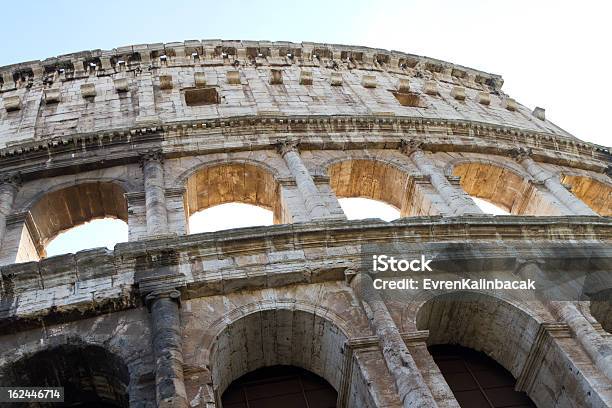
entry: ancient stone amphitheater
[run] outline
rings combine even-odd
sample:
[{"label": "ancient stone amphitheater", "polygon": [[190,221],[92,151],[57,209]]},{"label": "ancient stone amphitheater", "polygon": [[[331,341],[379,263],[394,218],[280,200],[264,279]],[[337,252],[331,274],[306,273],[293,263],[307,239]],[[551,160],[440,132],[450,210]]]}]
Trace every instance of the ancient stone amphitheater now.
[{"label": "ancient stone amphitheater", "polygon": [[[581,141],[546,119],[544,109],[529,110],[504,93],[500,76],[430,58],[386,50],[328,44],[207,40],[143,45],[83,52],[0,68],[0,386],[64,386],[66,406],[99,407],[518,407],[612,407],[612,311],[609,286],[585,300],[539,299],[527,301],[491,291],[396,297],[372,289],[359,261],[363,243],[399,244],[424,248],[442,243],[470,249],[460,264],[466,275],[484,266],[484,274],[553,276],[563,270],[577,267],[574,261],[586,248],[598,258],[579,267],[605,269],[612,259],[612,156],[608,148]],[[112,217],[127,222],[130,241],[116,245],[46,258],[46,245],[61,232],[93,219]],[[273,211],[275,225],[189,235],[188,218],[196,212],[231,201],[251,204]],[[401,211],[398,221],[347,220],[338,199],[360,196],[385,202]],[[469,196],[486,199],[512,215],[485,215]]]}]

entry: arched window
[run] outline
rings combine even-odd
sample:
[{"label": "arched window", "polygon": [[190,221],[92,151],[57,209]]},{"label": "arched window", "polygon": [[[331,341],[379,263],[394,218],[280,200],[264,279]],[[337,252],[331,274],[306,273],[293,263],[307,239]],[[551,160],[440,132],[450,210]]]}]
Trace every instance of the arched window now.
[{"label": "arched window", "polygon": [[612,216],[612,188],[610,185],[589,177],[568,175],[564,175],[560,178],[562,183],[570,186],[572,193],[590,207],[594,211],[603,216]]},{"label": "arched window", "polygon": [[[453,169],[453,175],[461,178],[460,185],[470,196],[481,199],[498,207],[509,214],[518,215],[563,215],[564,208],[549,196],[545,196],[533,183],[516,172],[504,167],[488,163],[474,161],[456,165]],[[483,212],[494,213],[491,207]]]},{"label": "arched window", "polygon": [[[353,159],[339,162],[331,165],[328,169],[331,186],[339,200],[341,205],[349,219],[366,218],[379,218],[387,220],[412,215],[427,215],[432,214],[432,207],[409,174],[392,165],[380,161],[364,159]],[[343,200],[359,198],[362,200],[348,201]],[[387,206],[381,206],[382,202]]]},{"label": "arched window", "polygon": [[124,196],[125,192],[118,184],[109,182],[89,182],[75,185],[51,192],[45,195],[30,208],[22,235],[17,256],[18,262],[37,260],[46,256],[103,246],[111,247],[118,242],[127,241],[127,202]]},{"label": "arched window", "polygon": [[485,214],[500,215],[509,215],[510,213],[504,209],[495,204],[494,204],[487,200],[481,198],[475,197],[471,197],[476,204]]},{"label": "arched window", "polygon": [[306,370],[291,366],[273,366],[259,369],[245,375],[234,381],[222,395],[222,407],[227,408],[319,408],[336,408],[337,392],[326,380]]},{"label": "arched window", "polygon": [[[88,345],[79,346],[75,345],[66,345],[42,351],[18,361],[3,370],[0,383],[4,386],[37,387],[64,387],[64,406],[89,408],[94,407],[106,408],[129,407],[128,390],[129,376],[127,368],[120,358],[101,347]],[[29,406],[39,406],[37,403]]]},{"label": "arched window", "polygon": [[188,178],[185,197],[185,209],[189,222],[189,232],[193,233],[249,226],[264,225],[283,222],[284,216],[281,210],[281,205],[279,195],[279,186],[271,173],[262,167],[247,163],[225,163],[200,169]]},{"label": "arched window", "polygon": [[379,218],[385,221],[391,221],[400,217],[400,211],[391,205],[381,201],[364,198],[341,198],[338,200],[348,220],[352,220],[372,218]]},{"label": "arched window", "polygon": [[464,347],[452,345],[436,345],[428,347],[429,351],[458,402],[461,407],[470,408],[478,407],[483,408],[496,408],[501,407],[518,408],[537,407],[524,392],[515,391],[516,381],[510,372],[483,353]]}]

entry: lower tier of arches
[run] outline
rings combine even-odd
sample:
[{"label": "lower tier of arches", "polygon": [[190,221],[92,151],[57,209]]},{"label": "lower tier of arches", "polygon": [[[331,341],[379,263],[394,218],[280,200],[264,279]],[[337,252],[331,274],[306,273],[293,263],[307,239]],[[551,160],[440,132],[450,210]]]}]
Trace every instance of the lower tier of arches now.
[{"label": "lower tier of arches", "polygon": [[[418,399],[402,400],[397,388],[397,380],[371,321],[376,318],[349,286],[340,280],[317,284],[281,286],[275,289],[253,290],[183,300],[180,305],[181,370],[186,400],[191,407],[221,408],[290,406],[351,407],[358,408],[424,406]],[[604,407],[612,405],[612,386],[566,325],[552,317],[546,306],[538,302],[520,302],[477,293],[467,296],[441,295],[417,301],[384,300],[408,353],[415,363],[422,381],[411,384],[413,388],[429,392],[438,407],[471,407],[471,401],[484,401],[492,407],[503,406],[572,407],[577,406]],[[0,336],[0,386],[64,386],[72,406],[155,407],[156,390],[165,385],[158,377],[159,362],[155,360],[153,315],[143,307],[49,327]],[[609,345],[611,336],[603,336]]]}]

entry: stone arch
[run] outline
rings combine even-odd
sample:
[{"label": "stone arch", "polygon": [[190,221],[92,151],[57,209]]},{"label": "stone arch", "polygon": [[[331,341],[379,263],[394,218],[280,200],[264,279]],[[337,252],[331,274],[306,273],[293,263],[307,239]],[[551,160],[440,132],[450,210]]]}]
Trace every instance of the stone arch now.
[{"label": "stone arch", "polygon": [[283,211],[281,196],[280,185],[277,172],[272,168],[262,163],[249,160],[233,160],[231,161],[218,161],[210,162],[182,174],[176,181],[184,183],[185,187],[184,201],[185,213],[188,218],[196,212],[218,205],[232,202],[236,202],[254,205],[264,208],[273,212],[275,223],[283,223],[286,217]]},{"label": "stone arch", "polygon": [[594,295],[590,301],[588,313],[599,323],[606,332],[612,334],[612,289],[606,289]]},{"label": "stone arch", "polygon": [[612,216],[612,183],[596,178],[572,172],[561,172],[558,177],[562,183],[570,187],[572,193],[590,207],[594,211],[603,216]]},{"label": "stone arch", "polygon": [[400,216],[427,215],[438,214],[419,186],[414,174],[409,169],[394,162],[373,157],[360,157],[356,158],[342,158],[327,162],[327,173],[330,178],[330,185],[338,198],[349,198],[354,197],[367,198],[387,203],[400,211]]},{"label": "stone arch", "polygon": [[64,387],[66,404],[76,407],[129,407],[129,393],[130,374],[126,364],[118,355],[101,346],[91,344],[73,343],[55,345],[24,356],[2,368],[0,372],[0,382],[4,386],[33,386]]},{"label": "stone arch", "polygon": [[106,218],[114,218],[119,219],[127,223],[128,219],[127,201],[125,197],[126,192],[121,183],[113,181],[89,180],[75,184],[69,183],[56,186],[54,188],[36,195],[29,203],[27,207],[26,227],[29,234],[29,240],[33,245],[39,257],[45,257],[45,248],[49,241],[62,232],[95,219]]},{"label": "stone arch", "polygon": [[563,215],[565,210],[555,201],[541,190],[538,187],[531,177],[521,170],[506,163],[490,160],[465,158],[452,161],[445,167],[445,174],[460,177],[460,185],[469,195],[486,200],[512,214],[517,215]]},{"label": "stone arch", "polygon": [[[510,372],[517,381],[517,389],[525,392],[537,406],[600,406],[602,402],[598,392],[590,386],[585,386],[589,381],[571,359],[561,343],[558,343],[554,336],[547,332],[546,323],[534,313],[516,302],[477,292],[453,292],[432,297],[419,306],[415,319],[416,328],[429,331],[427,345],[456,345],[466,347],[481,352],[490,357]],[[576,392],[566,393],[566,389],[572,389]]]},{"label": "stone arch", "polygon": [[[347,390],[342,387],[347,387],[351,371],[345,360],[345,347],[350,331],[348,324],[339,315],[328,309],[308,303],[289,301],[285,302],[263,301],[246,305],[229,313],[216,321],[205,333],[204,338],[210,340],[208,347],[201,352],[208,357],[201,362],[209,361],[215,397],[218,401],[225,390],[232,382],[244,375],[264,367],[277,366],[294,366],[311,372],[326,380],[338,393],[347,397]],[[369,402],[363,401],[362,407],[370,406]]]}]

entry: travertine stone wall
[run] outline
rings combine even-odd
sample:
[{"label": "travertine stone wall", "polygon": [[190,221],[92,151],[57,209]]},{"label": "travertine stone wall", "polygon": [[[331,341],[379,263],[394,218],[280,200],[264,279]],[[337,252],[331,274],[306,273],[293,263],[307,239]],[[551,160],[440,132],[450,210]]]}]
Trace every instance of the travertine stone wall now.
[{"label": "travertine stone wall", "polygon": [[[511,372],[521,389],[540,407],[612,406],[610,369],[612,288],[600,288],[591,301],[555,304],[479,292],[461,300],[419,293],[413,297],[386,296],[356,287],[362,243],[408,244],[415,250],[442,242],[464,246],[479,255],[461,264],[467,275],[513,276],[527,263],[536,261],[541,275],[553,276],[583,250],[595,247],[598,258],[589,267],[603,268],[611,262],[612,222],[612,158],[609,148],[583,142],[546,119],[541,109],[532,112],[504,93],[500,76],[442,61],[398,52],[330,44],[207,40],[130,46],[107,51],[90,51],[0,68],[0,385],[26,379],[22,363],[43,350],[84,350],[89,344],[104,349],[130,374],[125,393],[132,407],[220,407],[222,392],[237,378],[260,367],[278,364],[298,365],[321,376],[338,392],[338,407],[459,406],[426,346],[437,344],[459,344],[486,353]],[[119,217],[128,223],[129,241],[109,250],[98,248],[46,259],[44,246],[60,232],[98,217]],[[189,235],[188,220],[193,213],[222,203],[238,201],[273,210],[275,226]],[[387,223],[373,219],[348,222],[337,199],[358,196],[384,201],[399,209],[403,218]],[[513,216],[484,215],[469,196],[481,197],[509,211]]]}]

